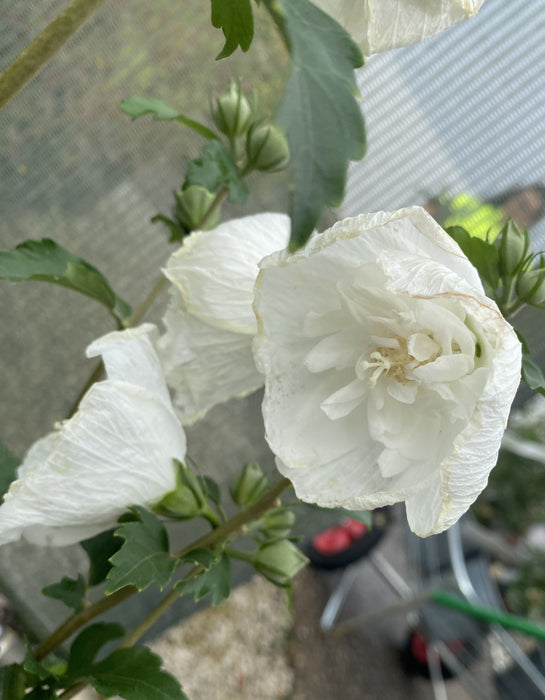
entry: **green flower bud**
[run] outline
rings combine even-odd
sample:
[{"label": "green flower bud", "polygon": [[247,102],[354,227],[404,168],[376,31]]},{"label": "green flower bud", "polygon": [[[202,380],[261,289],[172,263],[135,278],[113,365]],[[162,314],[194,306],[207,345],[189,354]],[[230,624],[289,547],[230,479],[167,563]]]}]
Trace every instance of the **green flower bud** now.
[{"label": "green flower bud", "polygon": [[503,228],[499,236],[499,260],[500,274],[507,277],[512,277],[525,260],[529,246],[529,235],[527,229],[519,229],[511,219]]},{"label": "green flower bud", "polygon": [[267,479],[263,473],[260,466],[257,462],[252,462],[244,466],[240,475],[231,483],[230,488],[231,497],[236,504],[242,507],[248,506],[256,502],[268,489],[269,484]]},{"label": "green flower bud", "polygon": [[288,507],[283,506],[269,510],[258,520],[258,528],[270,538],[284,538],[288,536],[296,520],[295,515]]},{"label": "green flower bud", "polygon": [[202,514],[207,508],[207,499],[198,480],[188,467],[174,459],[178,468],[177,479],[177,485],[175,489],[164,496],[154,509],[158,513],[181,520],[186,520],[194,518]]},{"label": "green flower bud", "polygon": [[255,124],[249,131],[247,136],[246,149],[248,164],[252,169],[261,171],[272,172],[283,170],[288,166],[290,156],[288,143],[286,138],[282,131],[276,126],[271,124]]},{"label": "green flower bud", "polygon": [[215,109],[212,109],[212,117],[218,129],[223,133],[230,137],[242,135],[247,131],[253,119],[253,115],[254,111],[242,91],[240,84],[231,80],[228,90],[216,99],[216,104]]},{"label": "green flower bud", "polygon": [[[176,201],[175,213],[179,221],[190,231],[198,228],[200,223],[206,214],[210,206],[215,199],[215,195],[205,188],[198,185],[192,185],[174,194]],[[219,224],[220,218],[220,208],[218,207],[213,213],[207,222],[204,228],[206,230],[213,228]]]},{"label": "green flower bud", "polygon": [[305,555],[290,541],[286,539],[269,540],[263,544],[252,554],[252,564],[257,571],[274,584],[280,586],[284,586],[288,585],[290,581],[309,561]]},{"label": "green flower bud", "polygon": [[531,269],[527,269],[520,272],[516,282],[516,291],[520,300],[528,303],[537,304],[541,304],[545,302],[545,264],[542,258],[538,267]]}]

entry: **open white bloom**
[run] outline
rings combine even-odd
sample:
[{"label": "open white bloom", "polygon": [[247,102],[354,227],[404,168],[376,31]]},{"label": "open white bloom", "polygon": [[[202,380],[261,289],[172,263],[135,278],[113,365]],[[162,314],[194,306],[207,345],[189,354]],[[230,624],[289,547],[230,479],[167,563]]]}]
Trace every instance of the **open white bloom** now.
[{"label": "open white bloom", "polygon": [[485,0],[312,0],[316,5],[343,26],[366,55],[409,45],[435,35],[456,22],[475,16]]},{"label": "open white bloom", "polygon": [[10,487],[0,508],[0,544],[16,540],[21,536],[36,544],[61,546],[74,543],[115,526],[118,518],[131,505],[153,505],[176,486],[176,475],[173,458],[184,461],[186,449],[185,434],[173,410],[160,365],[150,337],[157,330],[150,323],[134,329],[110,333],[93,342],[87,349],[87,357],[102,356],[109,379],[93,385],[83,399],[76,414],[53,432],[38,441],[31,447],[18,471],[18,478]]},{"label": "open white bloom", "polygon": [[172,283],[170,301],[164,320],[167,329],[157,345],[168,384],[175,390],[174,403],[183,423],[188,424],[203,416],[212,406],[235,396],[245,396],[263,385],[263,377],[256,369],[252,352],[252,340],[257,328],[252,306],[254,285],[259,269],[258,264],[266,256],[285,247],[289,241],[290,221],[285,214],[265,213],[228,221],[207,232],[194,232],[184,240],[182,247],[169,258],[164,273]]},{"label": "open white bloom", "polygon": [[328,507],[371,508],[404,501],[411,530],[422,536],[438,533],[451,525],[464,513],[484,487],[495,462],[511,404],[520,379],[521,347],[512,328],[502,317],[493,301],[485,297],[477,272],[458,247],[423,209],[415,207],[394,212],[365,215],[340,222],[295,254],[277,253],[264,260],[257,280],[255,306],[260,330],[255,342],[256,362],[265,375],[264,415],[266,435],[282,473],[291,479],[300,499]]}]

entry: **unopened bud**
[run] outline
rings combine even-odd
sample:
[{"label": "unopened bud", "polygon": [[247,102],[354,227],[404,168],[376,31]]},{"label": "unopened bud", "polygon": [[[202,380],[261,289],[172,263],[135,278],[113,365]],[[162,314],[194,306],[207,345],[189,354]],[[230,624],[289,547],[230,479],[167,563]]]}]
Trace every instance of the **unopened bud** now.
[{"label": "unopened bud", "polygon": [[543,259],[538,268],[524,270],[520,273],[516,282],[516,289],[518,297],[522,301],[533,304],[542,304],[545,300],[545,269]]},{"label": "unopened bud", "polygon": [[283,506],[268,511],[259,519],[258,524],[259,529],[271,538],[283,538],[288,536],[295,522],[295,514],[287,507]]},{"label": "unopened bud", "polygon": [[216,104],[214,109],[212,109],[212,117],[217,127],[220,131],[228,136],[239,136],[247,131],[252,121],[254,112],[248,100],[243,93],[240,84],[231,81],[228,90],[216,99]]},{"label": "unopened bud", "polygon": [[158,513],[182,520],[191,519],[201,515],[207,506],[207,500],[202,488],[198,480],[192,472],[183,464],[174,459],[175,464],[178,468],[177,477],[177,484],[176,488],[165,496],[154,509]]},{"label": "unopened bud", "polygon": [[279,539],[277,540],[271,540],[262,544],[254,553],[252,557],[252,564],[257,571],[274,584],[280,586],[286,586],[290,581],[308,562],[307,557],[290,541],[286,539]]},{"label": "unopened bud", "polygon": [[268,489],[269,484],[267,479],[263,473],[260,466],[257,462],[252,462],[244,466],[241,474],[230,484],[230,490],[233,501],[238,505],[242,507],[248,506],[256,502]]},{"label": "unopened bud", "polygon": [[527,230],[518,228],[514,222],[510,219],[500,233],[499,239],[500,243],[499,248],[499,254],[500,274],[507,277],[512,277],[525,260],[529,246],[529,235]]},{"label": "unopened bud", "polygon": [[[191,231],[199,228],[200,222],[203,220],[216,196],[205,188],[198,185],[191,185],[187,188],[175,193],[176,205],[176,215],[180,222]],[[206,230],[213,228],[219,224],[221,214],[219,206],[208,219],[204,228]]]},{"label": "unopened bud", "polygon": [[283,170],[288,166],[290,156],[288,143],[286,138],[282,131],[276,126],[271,124],[262,124],[253,126],[248,133],[246,147],[248,164],[252,169],[261,171],[272,172]]}]

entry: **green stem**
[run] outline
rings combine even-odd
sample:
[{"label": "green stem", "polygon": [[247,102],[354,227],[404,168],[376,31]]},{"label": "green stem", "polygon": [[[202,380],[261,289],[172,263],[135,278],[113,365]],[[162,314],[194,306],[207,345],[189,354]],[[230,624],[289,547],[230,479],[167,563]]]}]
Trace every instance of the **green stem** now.
[{"label": "green stem", "polygon": [[72,0],[68,7],[57,16],[31,43],[0,76],[0,110],[45,66],[45,65],[62,47],[77,30],[106,0]]},{"label": "green stem", "polygon": [[[87,607],[80,613],[72,615],[56,630],[36,647],[35,655],[38,660],[42,660],[61,645],[65,640],[92,619],[132,596],[139,591],[134,586],[127,586],[108,596],[103,598]],[[238,532],[243,526],[263,513],[273,506],[282,493],[291,487],[291,483],[287,478],[282,478],[267,491],[256,503],[242,511],[229,520],[178,552],[175,557],[180,558],[194,549],[202,547],[212,547],[224,537]]]},{"label": "green stem", "polygon": [[244,552],[227,547],[226,547],[224,551],[228,555],[233,558],[238,559],[247,563],[252,564],[252,554],[250,553]]}]

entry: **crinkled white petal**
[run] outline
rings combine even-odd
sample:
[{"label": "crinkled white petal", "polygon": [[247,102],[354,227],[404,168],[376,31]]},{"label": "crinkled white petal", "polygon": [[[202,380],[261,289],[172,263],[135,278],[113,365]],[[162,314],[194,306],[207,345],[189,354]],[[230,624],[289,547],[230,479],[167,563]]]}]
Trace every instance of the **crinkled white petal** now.
[{"label": "crinkled white petal", "polygon": [[[84,397],[76,414],[56,431],[43,438],[32,446],[18,472],[18,478],[11,486],[0,509],[0,544],[15,540],[22,535],[39,545],[66,545],[94,535],[115,525],[118,518],[129,506],[135,504],[146,505],[153,504],[174,487],[176,482],[173,458],[184,460],[186,448],[185,435],[171,406],[165,383],[158,372],[159,364],[149,337],[155,326],[147,325],[136,330],[111,333],[92,344],[89,349],[91,356],[103,351],[106,369],[115,376],[94,385]],[[127,361],[126,374],[123,369],[124,357]]]},{"label": "crinkled white petal", "polygon": [[173,403],[181,421],[185,426],[202,417],[213,405],[236,396],[243,396],[259,388],[263,383],[263,377],[256,369],[252,353],[252,337],[243,333],[236,333],[216,327],[202,321],[183,310],[183,300],[177,288],[172,288],[170,301],[164,320],[167,330],[158,343],[158,352],[164,368],[167,383],[175,389]]},{"label": "crinkled white petal", "polygon": [[317,6],[332,17],[350,33],[365,55],[371,54],[415,43],[439,33],[453,24],[476,15],[485,0],[312,0]]},{"label": "crinkled white petal", "polygon": [[285,214],[265,213],[227,221],[211,231],[193,233],[185,239],[183,245],[169,258],[164,273],[181,292],[187,312],[209,324],[229,331],[253,335],[256,329],[255,318],[252,310],[253,290],[259,262],[266,256],[285,247],[289,241],[290,229],[289,219]]},{"label": "crinkled white petal", "polygon": [[406,500],[410,525],[421,536],[441,531],[461,516],[483,488],[496,458],[509,409],[520,378],[520,345],[511,327],[501,316],[495,304],[485,297],[476,271],[449,236],[420,207],[362,216],[340,222],[296,253],[278,252],[264,259],[256,285],[255,306],[259,330],[253,346],[257,365],[265,376],[264,416],[267,440],[277,458],[281,472],[292,480],[298,497],[321,505],[364,509]]},{"label": "crinkled white petal", "polygon": [[287,246],[290,233],[290,219],[284,214],[265,213],[228,221],[209,232],[195,232],[185,239],[182,247],[170,257],[164,273],[173,284],[168,307],[164,319],[166,331],[159,340],[158,347],[168,384],[174,391],[174,404],[183,423],[188,424],[202,417],[212,406],[236,396],[243,396],[262,386],[263,380],[254,363],[251,345],[256,329],[256,321],[252,306],[255,280],[259,269],[258,264],[266,256]]}]

